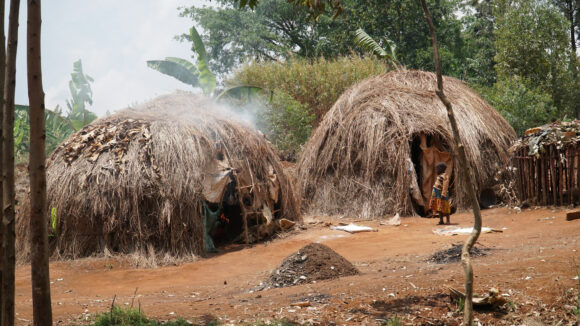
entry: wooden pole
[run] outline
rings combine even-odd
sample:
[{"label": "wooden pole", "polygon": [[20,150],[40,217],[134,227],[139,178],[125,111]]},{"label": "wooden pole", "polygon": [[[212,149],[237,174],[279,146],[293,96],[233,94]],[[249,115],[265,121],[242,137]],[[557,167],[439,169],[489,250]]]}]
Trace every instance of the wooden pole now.
[{"label": "wooden pole", "polygon": [[3,182],[3,201],[2,201],[4,234],[3,239],[4,250],[2,263],[3,275],[2,293],[4,298],[3,325],[14,325],[15,319],[15,210],[14,148],[14,138],[13,134],[14,126],[14,110],[16,82],[16,67],[18,36],[20,0],[10,0],[10,6],[8,36],[6,58],[5,80],[4,91],[4,111],[2,124],[3,140],[3,165],[4,169]]},{"label": "wooden pole", "polygon": [[[3,145],[4,144],[2,126],[3,117],[5,109],[4,102],[5,76],[6,49],[5,44],[5,0],[0,0],[0,265],[4,259],[4,227],[2,222],[3,220],[3,211],[1,207],[1,203],[3,202],[3,177],[5,168],[3,162],[3,156],[4,152]],[[4,305],[5,296],[2,289],[4,281],[3,280],[3,276],[2,267],[0,266],[0,325],[2,325]]]},{"label": "wooden pole", "polygon": [[550,158],[550,173],[552,193],[552,205],[556,206],[559,203],[557,202],[558,196],[558,180],[559,176],[557,174],[557,160],[558,160],[557,156],[558,154],[555,145],[551,145],[550,148],[551,155]]},{"label": "wooden pole", "polygon": [[564,173],[563,172],[563,165],[562,158],[565,153],[562,148],[562,150],[557,151],[558,176],[558,185],[559,201],[559,205],[565,205],[564,203],[563,194],[565,186],[566,178]]},{"label": "wooden pole", "polygon": [[41,55],[41,0],[28,0],[27,41],[28,94],[30,106],[30,146],[29,161],[30,183],[30,200],[31,214],[30,219],[31,273],[33,311],[33,324],[37,326],[47,326],[52,325],[52,318],[49,271],[47,209],[46,186],[45,143],[46,134],[45,125],[45,111],[44,94],[42,82]]}]

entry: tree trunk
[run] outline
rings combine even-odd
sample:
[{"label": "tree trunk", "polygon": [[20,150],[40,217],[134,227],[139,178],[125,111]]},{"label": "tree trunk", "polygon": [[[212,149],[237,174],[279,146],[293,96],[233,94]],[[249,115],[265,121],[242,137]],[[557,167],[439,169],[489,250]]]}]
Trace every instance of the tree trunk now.
[{"label": "tree trunk", "polygon": [[5,79],[5,89],[4,93],[5,99],[4,108],[5,106],[2,125],[4,142],[3,155],[4,178],[3,187],[3,216],[4,234],[3,238],[4,246],[4,251],[2,264],[3,270],[3,292],[4,298],[3,325],[14,325],[15,312],[14,308],[15,288],[15,212],[14,208],[15,202],[14,161],[14,139],[13,135],[14,125],[14,103],[16,80],[16,60],[18,37],[18,25],[20,0],[11,0],[10,6]]},{"label": "tree trunk", "polygon": [[473,325],[473,305],[472,301],[473,295],[473,271],[470,258],[470,251],[480,235],[482,222],[478,199],[474,188],[475,180],[471,167],[467,161],[464,146],[460,137],[456,119],[455,118],[452,105],[445,95],[443,89],[443,81],[436,36],[435,29],[428,9],[425,0],[421,0],[421,4],[429,26],[433,47],[434,60],[436,69],[437,81],[437,89],[436,93],[447,109],[448,116],[452,129],[455,143],[459,155],[459,161],[462,174],[465,178],[465,182],[472,201],[474,217],[474,229],[462,248],[462,252],[461,259],[465,274],[465,292],[466,296],[464,304],[464,325]]},{"label": "tree trunk", "polygon": [[[576,7],[575,9],[574,7],[573,0],[569,0],[567,1],[568,9],[568,19],[570,23],[570,41],[572,52],[572,57],[576,59],[576,51],[577,49],[575,35],[575,22],[574,15]],[[573,68],[574,69],[573,74],[574,72],[574,78],[577,78],[577,70],[575,64]],[[573,64],[576,62],[572,62]]]},{"label": "tree trunk", "polygon": [[[3,201],[3,178],[4,172],[3,155],[4,151],[3,148],[2,125],[4,110],[4,106],[5,64],[6,56],[4,23],[5,21],[5,0],[0,0],[0,75],[0,205]],[[4,253],[3,241],[4,229],[2,221],[3,221],[3,211],[0,207],[0,263],[3,261]],[[1,266],[0,269],[0,325],[2,325],[4,305],[4,296],[2,288],[3,282],[3,274]]]},{"label": "tree trunk", "polygon": [[50,287],[48,253],[48,222],[47,218],[45,158],[45,109],[41,67],[41,0],[28,0],[27,41],[28,94],[30,106],[30,148],[29,159],[31,211],[30,221],[31,243],[31,269],[33,308],[33,325],[52,325]]}]

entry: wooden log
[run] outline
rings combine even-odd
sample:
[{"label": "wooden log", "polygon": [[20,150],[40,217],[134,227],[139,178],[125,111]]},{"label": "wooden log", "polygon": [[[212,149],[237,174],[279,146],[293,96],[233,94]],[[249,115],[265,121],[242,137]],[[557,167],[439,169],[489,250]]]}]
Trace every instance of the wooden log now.
[{"label": "wooden log", "polygon": [[576,219],[580,219],[580,211],[575,211],[573,212],[568,212],[566,215],[566,219],[567,221],[571,221]]}]

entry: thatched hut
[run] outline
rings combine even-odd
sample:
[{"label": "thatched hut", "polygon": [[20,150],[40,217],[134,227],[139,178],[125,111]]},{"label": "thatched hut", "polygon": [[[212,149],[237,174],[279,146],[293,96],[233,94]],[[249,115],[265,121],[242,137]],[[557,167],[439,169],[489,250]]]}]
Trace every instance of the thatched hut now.
[{"label": "thatched hut", "polygon": [[[109,117],[99,119],[68,138],[47,160],[48,211],[52,212],[50,220],[50,243],[53,256],[68,258],[84,257],[105,252],[120,253],[144,252],[149,256],[153,250],[158,256],[170,255],[174,257],[200,255],[218,245],[234,241],[249,242],[259,241],[281,228],[299,219],[299,207],[290,184],[274,151],[263,135],[247,125],[233,120],[233,114],[209,101],[188,93],[178,93],[159,97],[136,108],[124,110]],[[28,256],[28,214],[20,214],[17,230],[21,258]]]},{"label": "thatched hut", "polygon": [[[342,214],[364,217],[398,213],[427,215],[432,185],[436,176],[434,166],[440,161],[446,162],[451,172],[451,205],[460,209],[469,205],[469,199],[463,181],[464,177],[455,163],[451,129],[445,108],[435,93],[437,77],[433,73],[404,70],[366,79],[347,90],[328,112],[305,146],[297,166],[297,190],[303,198],[303,208],[309,213]],[[468,159],[474,169],[477,191],[486,193],[492,184],[496,168],[509,162],[508,147],[516,137],[514,130],[499,113],[462,82],[454,78],[444,77],[445,93],[453,104]]]},{"label": "thatched hut", "polygon": [[518,196],[521,201],[536,205],[564,205],[575,204],[580,201],[580,175],[579,171],[580,165],[580,120],[566,122],[556,122],[527,130],[524,136],[514,143],[511,149],[513,153],[513,170],[516,175]]}]

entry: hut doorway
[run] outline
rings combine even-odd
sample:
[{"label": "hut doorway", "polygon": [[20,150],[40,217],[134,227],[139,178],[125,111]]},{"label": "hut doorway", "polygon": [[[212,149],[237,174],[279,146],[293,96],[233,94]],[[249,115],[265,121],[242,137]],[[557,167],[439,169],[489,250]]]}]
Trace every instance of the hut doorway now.
[{"label": "hut doorway", "polygon": [[454,163],[452,155],[449,152],[449,146],[436,135],[427,135],[423,132],[414,136],[411,144],[410,163],[408,169],[412,177],[410,189],[412,203],[416,213],[423,217],[431,215],[429,204],[431,197],[432,187],[437,176],[435,166],[440,162],[444,162],[447,166],[447,172],[450,178],[450,193],[453,193],[453,171]]},{"label": "hut doorway", "polygon": [[[233,169],[228,163],[226,158],[218,152],[217,159],[206,169],[203,184],[203,198],[202,202],[204,233],[204,246],[206,252],[213,252],[217,251],[216,247],[222,247],[234,243],[251,243],[262,240],[274,234],[276,230],[290,228],[295,222],[280,218],[281,212],[281,190],[278,179],[273,167],[269,165],[269,172],[266,180],[261,180],[248,169]],[[264,187],[265,183],[271,187]]]}]

